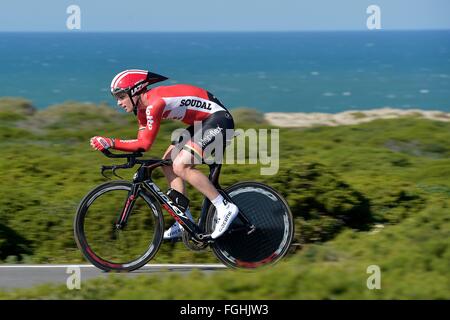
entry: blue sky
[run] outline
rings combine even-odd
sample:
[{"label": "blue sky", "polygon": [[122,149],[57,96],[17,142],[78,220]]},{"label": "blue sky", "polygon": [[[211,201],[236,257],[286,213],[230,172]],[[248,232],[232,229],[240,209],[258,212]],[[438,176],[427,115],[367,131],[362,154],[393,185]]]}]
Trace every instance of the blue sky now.
[{"label": "blue sky", "polygon": [[413,29],[450,29],[450,0],[283,0],[166,0],[162,1],[144,0],[111,0],[107,1],[79,0],[49,0],[29,1],[17,0],[9,3],[3,2],[0,6],[0,31],[66,31],[67,9],[68,5],[77,4],[81,9],[81,31],[93,32],[98,31],[274,31],[349,30],[366,30],[367,7],[373,3],[381,8],[381,25],[384,30]]}]

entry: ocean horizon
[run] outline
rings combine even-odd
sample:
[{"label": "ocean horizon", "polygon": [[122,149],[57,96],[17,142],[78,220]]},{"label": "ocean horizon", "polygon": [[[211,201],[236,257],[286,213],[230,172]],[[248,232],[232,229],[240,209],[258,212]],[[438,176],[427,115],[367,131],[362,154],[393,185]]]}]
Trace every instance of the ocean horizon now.
[{"label": "ocean horizon", "polygon": [[170,78],[158,85],[186,83],[202,87],[212,92],[229,108],[245,107],[254,108],[264,112],[309,112],[336,113],[348,110],[364,110],[387,107],[402,109],[414,109],[450,111],[450,30],[425,30],[421,31],[360,31],[206,32],[0,32],[0,96],[18,96],[31,100],[36,107],[41,108],[69,101],[116,104],[109,92],[109,84],[114,75],[124,69],[135,68],[147,69]]}]

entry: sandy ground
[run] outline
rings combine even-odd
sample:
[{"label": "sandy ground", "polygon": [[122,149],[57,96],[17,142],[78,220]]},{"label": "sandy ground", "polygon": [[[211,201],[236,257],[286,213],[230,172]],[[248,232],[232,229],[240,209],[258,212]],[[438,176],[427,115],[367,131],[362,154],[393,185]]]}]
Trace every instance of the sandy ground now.
[{"label": "sandy ground", "polygon": [[415,116],[432,120],[450,122],[450,113],[439,111],[428,111],[417,109],[404,109],[382,108],[381,109],[365,110],[352,110],[334,114],[324,113],[285,113],[273,112],[265,113],[265,118],[270,124],[281,127],[301,127],[324,126],[350,125],[368,122],[378,119],[389,119],[407,116]]}]

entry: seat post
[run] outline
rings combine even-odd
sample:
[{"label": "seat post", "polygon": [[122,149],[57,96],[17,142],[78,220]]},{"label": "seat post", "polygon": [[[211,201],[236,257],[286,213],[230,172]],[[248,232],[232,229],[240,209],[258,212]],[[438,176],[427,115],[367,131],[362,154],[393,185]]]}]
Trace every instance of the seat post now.
[{"label": "seat post", "polygon": [[219,178],[222,165],[221,163],[214,163],[208,165],[210,169],[209,179],[215,187],[220,187],[219,184]]},{"label": "seat post", "polygon": [[[219,184],[219,178],[222,165],[222,163],[218,163],[214,162],[214,163],[208,165],[210,169],[209,179],[217,189],[221,188]],[[235,131],[232,138],[234,138],[241,134],[240,133]]]}]

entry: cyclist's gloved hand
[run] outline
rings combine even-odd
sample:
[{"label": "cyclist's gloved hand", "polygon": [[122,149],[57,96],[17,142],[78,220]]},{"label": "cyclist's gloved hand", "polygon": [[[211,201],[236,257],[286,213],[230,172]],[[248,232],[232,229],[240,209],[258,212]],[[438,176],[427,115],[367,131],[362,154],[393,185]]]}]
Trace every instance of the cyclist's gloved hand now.
[{"label": "cyclist's gloved hand", "polygon": [[90,145],[96,150],[103,151],[109,149],[109,148],[114,147],[114,139],[99,136],[95,136],[90,139]]}]

